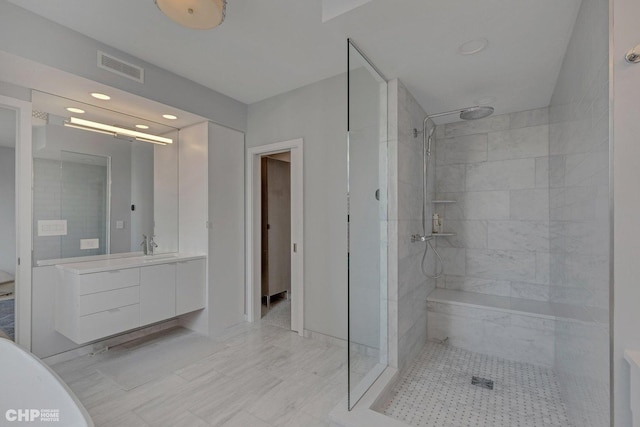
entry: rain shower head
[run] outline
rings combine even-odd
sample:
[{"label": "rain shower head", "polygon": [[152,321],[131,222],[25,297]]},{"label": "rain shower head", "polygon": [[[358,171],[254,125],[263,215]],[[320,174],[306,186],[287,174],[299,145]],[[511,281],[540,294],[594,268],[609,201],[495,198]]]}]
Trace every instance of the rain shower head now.
[{"label": "rain shower head", "polygon": [[488,117],[494,112],[494,108],[490,106],[474,106],[476,107],[471,107],[460,111],[460,118],[464,120],[476,120]]}]

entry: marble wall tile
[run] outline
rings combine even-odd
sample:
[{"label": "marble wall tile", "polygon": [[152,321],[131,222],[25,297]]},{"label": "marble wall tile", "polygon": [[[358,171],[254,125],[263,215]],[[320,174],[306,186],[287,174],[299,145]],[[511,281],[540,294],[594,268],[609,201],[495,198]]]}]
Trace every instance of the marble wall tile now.
[{"label": "marble wall tile", "polygon": [[608,152],[591,152],[569,155],[565,157],[564,185],[568,186],[587,186],[591,187],[608,185],[609,179],[609,157]]},{"label": "marble wall tile", "polygon": [[528,127],[520,129],[515,129],[489,133],[488,136],[488,160],[498,160],[524,158],[531,158],[548,156],[549,152],[549,129],[548,125],[542,125],[540,126]]},{"label": "marble wall tile", "polygon": [[509,129],[515,129],[541,125],[545,125],[549,123],[549,111],[548,107],[536,109],[523,111],[509,114],[510,124]]},{"label": "marble wall tile", "polygon": [[496,161],[466,165],[466,191],[491,190],[518,189],[531,188],[535,188],[535,159],[523,159]]},{"label": "marble wall tile", "polygon": [[514,190],[510,192],[510,218],[513,220],[548,220],[549,216],[549,189],[527,189],[525,190]]},{"label": "marble wall tile", "polygon": [[443,139],[438,139],[436,143],[436,162],[438,165],[461,164],[482,162],[487,161],[488,155],[487,146],[488,148],[487,134],[474,134],[459,137]]},{"label": "marble wall tile", "polygon": [[465,218],[470,220],[509,219],[509,191],[480,191],[478,192],[469,192],[464,195],[464,210]]},{"label": "marble wall tile", "polygon": [[542,284],[550,284],[550,266],[551,254],[548,252],[536,252],[536,278],[535,282]]},{"label": "marble wall tile", "polygon": [[438,248],[450,247],[463,248],[487,248],[487,235],[488,225],[487,221],[479,220],[464,220],[448,219],[445,213],[443,224],[445,231],[451,231],[457,234],[451,237],[439,237],[436,242]]},{"label": "marble wall tile", "polygon": [[549,251],[549,224],[545,221],[488,221],[488,249],[520,251]]},{"label": "marble wall tile", "polygon": [[587,220],[596,218],[596,198],[594,194],[594,189],[587,187],[564,187],[560,188],[551,188],[549,200],[550,206],[550,220],[575,221]]},{"label": "marble wall tile", "polygon": [[450,192],[465,191],[465,183],[466,169],[464,165],[444,165],[436,168],[436,188],[441,192]]},{"label": "marble wall tile", "polygon": [[540,157],[535,159],[535,187],[549,190],[548,189],[549,185],[549,157]]},{"label": "marble wall tile", "polygon": [[447,124],[444,127],[444,133],[446,138],[497,131],[505,130],[509,128],[509,115],[495,115],[481,120],[463,121]]},{"label": "marble wall tile", "polygon": [[466,249],[462,248],[452,248],[442,247],[437,249],[442,259],[442,265],[444,269],[448,274],[459,275],[464,275],[466,266]]},{"label": "marble wall tile", "polygon": [[466,249],[466,274],[475,277],[502,280],[525,281],[535,282],[536,278],[536,255],[532,252],[525,252],[490,250]]},{"label": "marble wall tile", "polygon": [[469,292],[503,296],[511,296],[512,292],[511,290],[512,286],[511,282],[506,280],[502,280],[484,279],[466,276],[445,275],[445,280],[444,287],[448,289],[459,290]]},{"label": "marble wall tile", "polygon": [[565,174],[565,155],[553,155],[549,157],[549,187],[554,188],[563,187],[565,184],[564,178]]},{"label": "marble wall tile", "polygon": [[542,301],[549,301],[550,295],[550,287],[547,285],[535,283],[519,282],[515,281],[510,283],[510,297],[515,298]]}]

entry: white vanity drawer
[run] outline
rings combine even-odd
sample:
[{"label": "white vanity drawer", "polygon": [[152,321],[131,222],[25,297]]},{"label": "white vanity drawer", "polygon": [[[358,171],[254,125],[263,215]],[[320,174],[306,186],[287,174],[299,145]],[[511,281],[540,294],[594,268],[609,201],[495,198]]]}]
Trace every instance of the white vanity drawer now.
[{"label": "white vanity drawer", "polygon": [[135,304],[124,307],[116,308],[109,310],[80,317],[78,323],[78,336],[76,342],[80,343],[84,343],[135,328],[140,326],[139,315],[140,315],[139,304]]},{"label": "white vanity drawer", "polygon": [[130,269],[116,270],[89,274],[79,275],[80,280],[79,287],[79,295],[84,295],[140,285],[139,284],[140,278],[140,273],[139,268],[132,268]]},{"label": "white vanity drawer", "polygon": [[90,314],[139,303],[140,299],[140,286],[131,287],[96,293],[79,296],[78,316],[84,316]]}]

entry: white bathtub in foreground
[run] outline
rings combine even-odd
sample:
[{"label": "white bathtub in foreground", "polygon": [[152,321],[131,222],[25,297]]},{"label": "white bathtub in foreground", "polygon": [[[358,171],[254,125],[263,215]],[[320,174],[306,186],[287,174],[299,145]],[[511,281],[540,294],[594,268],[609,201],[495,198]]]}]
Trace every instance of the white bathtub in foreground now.
[{"label": "white bathtub in foreground", "polygon": [[0,339],[0,422],[1,426],[44,424],[63,427],[93,427],[94,424],[86,410],[78,399],[68,387],[52,370],[36,357],[7,339]]}]

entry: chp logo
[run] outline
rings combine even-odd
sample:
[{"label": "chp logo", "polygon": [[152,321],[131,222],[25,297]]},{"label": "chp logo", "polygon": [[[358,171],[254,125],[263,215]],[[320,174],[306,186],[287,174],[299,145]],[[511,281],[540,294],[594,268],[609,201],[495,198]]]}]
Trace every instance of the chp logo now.
[{"label": "chp logo", "polygon": [[10,409],[5,412],[5,419],[10,422],[59,422],[60,418],[60,413],[59,409]]}]

